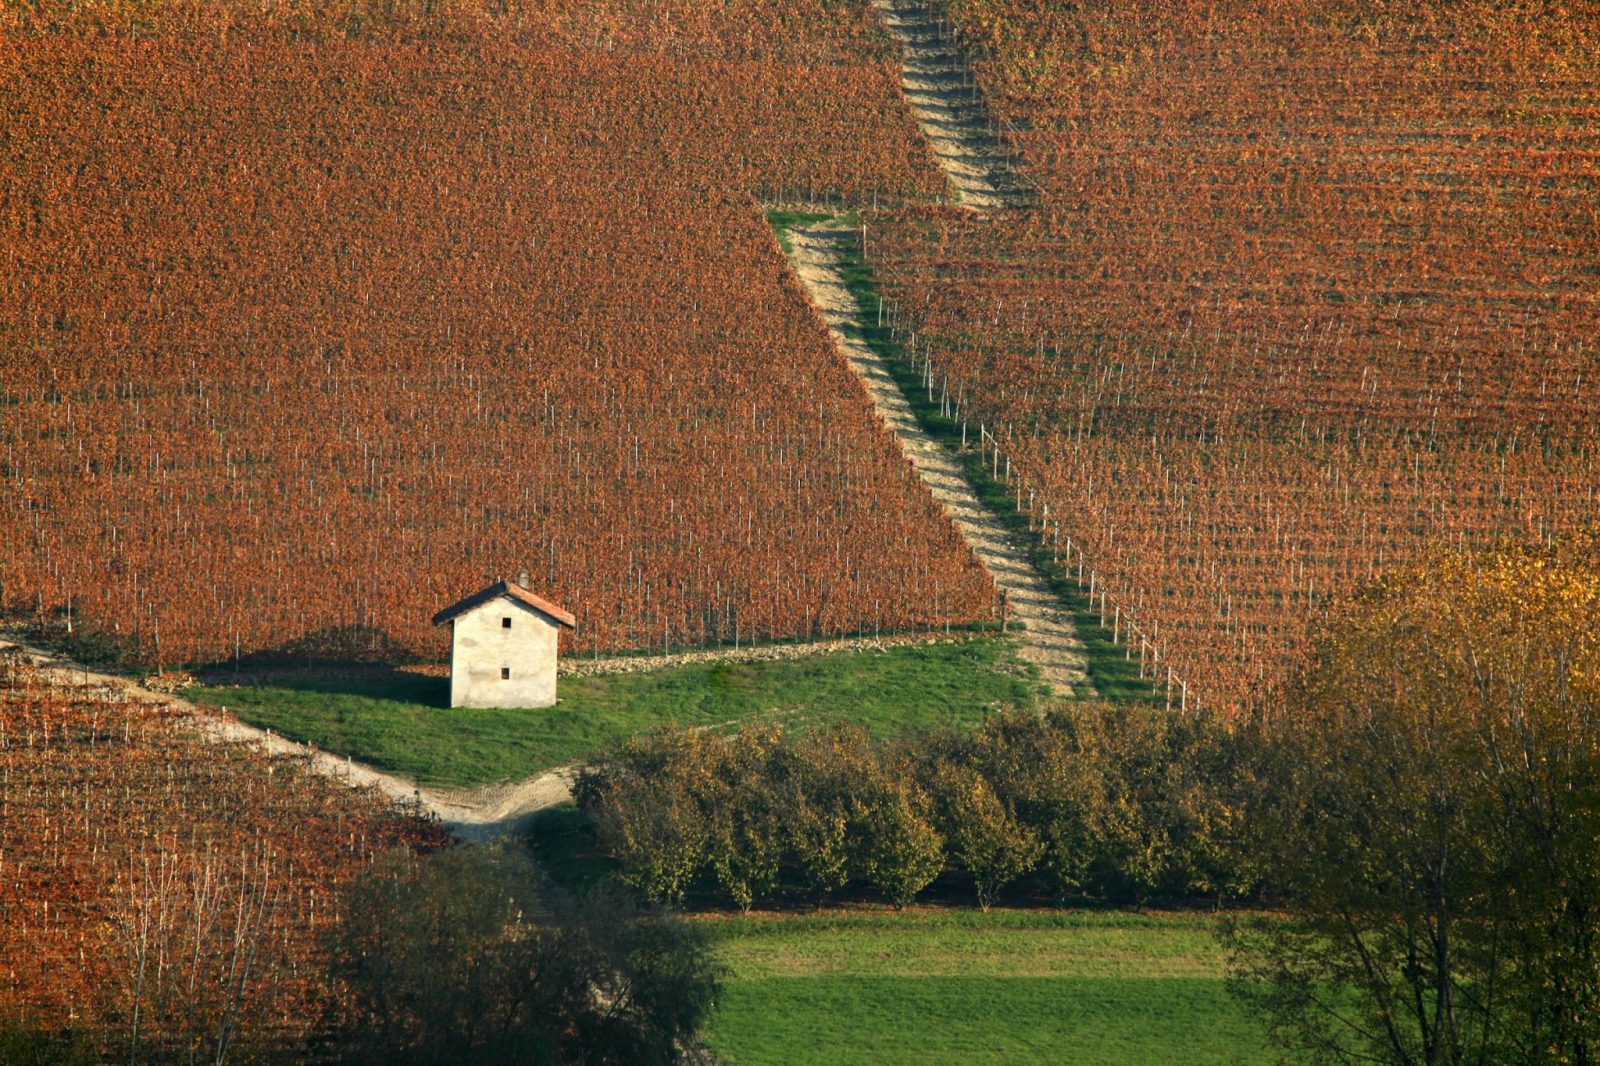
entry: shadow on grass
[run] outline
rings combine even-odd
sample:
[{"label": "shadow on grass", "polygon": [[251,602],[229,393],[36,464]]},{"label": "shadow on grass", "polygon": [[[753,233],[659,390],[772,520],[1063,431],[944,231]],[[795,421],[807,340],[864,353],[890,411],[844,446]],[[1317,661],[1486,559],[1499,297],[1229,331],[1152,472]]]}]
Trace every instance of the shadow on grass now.
[{"label": "shadow on grass", "polygon": [[[793,1048],[805,1046],[809,1060],[844,1064],[946,1061],[970,1063],[1039,1062],[1120,1063],[1184,1062],[1201,1066],[1275,1062],[1259,1021],[1228,995],[1223,973],[1120,976],[1109,974],[1032,975],[880,974],[841,973],[760,975],[760,966],[747,963],[729,982],[707,1033],[710,1046],[729,1060],[756,1064],[794,1062]],[[952,936],[941,964],[959,967],[964,941]],[[801,954],[817,939],[796,937],[792,949]],[[858,956],[846,955],[841,967],[855,964]]]},{"label": "shadow on grass", "polygon": [[528,824],[524,839],[534,857],[553,880],[568,890],[581,895],[599,886],[615,883],[620,866],[604,853],[590,818],[581,812],[573,801],[536,813]]},{"label": "shadow on grass", "polygon": [[211,666],[193,672],[201,684],[209,686],[233,686],[277,689],[310,694],[345,696],[449,710],[449,678],[444,676],[433,676],[417,669],[368,663],[326,663],[296,666],[291,665]]},{"label": "shadow on grass", "polygon": [[285,642],[225,661],[191,668],[191,672],[202,685],[273,688],[300,693],[355,697],[442,709],[449,708],[449,681],[436,670],[412,665],[423,661],[416,650],[394,639],[385,629],[369,626],[347,625],[321,628]]}]

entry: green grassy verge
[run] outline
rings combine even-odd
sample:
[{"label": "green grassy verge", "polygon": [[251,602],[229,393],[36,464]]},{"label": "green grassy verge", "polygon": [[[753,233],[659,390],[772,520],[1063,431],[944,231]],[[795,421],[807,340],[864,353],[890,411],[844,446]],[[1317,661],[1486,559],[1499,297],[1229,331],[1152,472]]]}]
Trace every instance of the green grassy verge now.
[{"label": "green grassy verge", "polygon": [[718,922],[718,951],[731,973],[706,1037],[712,1049],[734,1066],[787,1063],[912,1063],[1241,1064],[1273,1062],[1261,1027],[1225,992],[1222,959],[1208,914],[1138,915],[1116,912],[929,911],[743,917]]},{"label": "green grassy verge", "polygon": [[[1156,702],[1160,697],[1151,682],[1139,679],[1137,658],[1129,658],[1127,649],[1114,644],[1084,590],[1056,562],[1042,537],[1029,531],[1027,517],[1017,512],[1002,480],[995,479],[976,445],[977,427],[969,427],[968,445],[963,447],[961,422],[941,416],[938,401],[930,401],[895,332],[888,324],[877,325],[880,296],[870,267],[862,257],[857,243],[840,250],[844,279],[858,306],[858,324],[853,333],[882,357],[925,431],[942,443],[962,464],[964,475],[984,504],[997,516],[1017,542],[1025,546],[1034,565],[1071,616],[1086,650],[1089,677],[1103,699]],[[859,230],[860,219],[854,212],[834,215],[774,210],[766,215],[786,253],[791,249],[790,230],[796,225],[836,218]]]},{"label": "green grassy verge", "polygon": [[989,637],[948,644],[905,645],[878,652],[842,652],[801,659],[750,663],[701,663],[630,674],[560,678],[557,706],[535,710],[449,709],[447,680],[380,668],[281,672],[238,685],[204,685],[184,690],[183,697],[199,704],[227,707],[246,722],[432,785],[469,786],[525,777],[578,758],[599,747],[669,723],[693,727],[766,719],[794,727],[835,720],[853,721],[885,736],[913,729],[973,724],[999,704],[1032,705],[1043,691],[1032,668],[1017,659],[1012,641]]},{"label": "green grassy verge", "polygon": [[781,249],[787,254],[791,254],[793,250],[790,230],[795,226],[837,219],[859,225],[856,212],[847,212],[835,214],[792,210],[770,210],[765,214],[774,231]]}]

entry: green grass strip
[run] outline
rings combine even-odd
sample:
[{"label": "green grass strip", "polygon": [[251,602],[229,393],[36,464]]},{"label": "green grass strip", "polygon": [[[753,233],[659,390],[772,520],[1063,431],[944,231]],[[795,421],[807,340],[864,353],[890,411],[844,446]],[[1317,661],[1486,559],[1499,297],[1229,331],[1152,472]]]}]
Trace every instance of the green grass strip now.
[{"label": "green grass strip", "polygon": [[718,923],[718,950],[731,975],[707,1034],[709,1045],[733,1064],[1001,1062],[1246,1064],[1274,1062],[1260,1025],[1226,994],[1222,956],[1208,914],[1135,915],[1119,912],[982,912],[926,910],[729,919]]},{"label": "green grass strip", "polygon": [[[1137,655],[1130,658],[1128,649],[1113,642],[1109,631],[1101,625],[1097,608],[1063,565],[1057,564],[1042,534],[1030,531],[1028,516],[1017,511],[1002,479],[995,479],[976,443],[976,427],[969,426],[968,444],[963,446],[961,421],[942,415],[938,400],[930,400],[896,330],[886,323],[878,325],[881,296],[871,269],[862,256],[858,242],[839,248],[841,273],[858,306],[857,327],[852,332],[883,359],[923,429],[954,455],[978,498],[999,520],[1016,542],[1024,546],[1031,562],[1072,619],[1085,650],[1089,677],[1101,697],[1112,700],[1156,703],[1164,699],[1152,682],[1139,677]],[[835,215],[773,210],[766,215],[786,253],[793,249],[790,231],[794,226],[834,220],[859,232],[860,218],[856,212]]]},{"label": "green grass strip", "polygon": [[637,673],[560,678],[556,707],[526,710],[449,709],[447,680],[381,668],[285,671],[249,679],[247,684],[198,686],[182,692],[191,702],[228,708],[245,722],[431,785],[466,787],[526,777],[568,762],[634,734],[667,725],[706,726],[770,720],[795,729],[833,721],[852,721],[883,737],[915,729],[975,724],[998,705],[1032,706],[1044,691],[1033,668],[1018,659],[1014,642],[993,636],[956,643],[895,646],[883,651],[841,652],[791,660],[691,664]]}]

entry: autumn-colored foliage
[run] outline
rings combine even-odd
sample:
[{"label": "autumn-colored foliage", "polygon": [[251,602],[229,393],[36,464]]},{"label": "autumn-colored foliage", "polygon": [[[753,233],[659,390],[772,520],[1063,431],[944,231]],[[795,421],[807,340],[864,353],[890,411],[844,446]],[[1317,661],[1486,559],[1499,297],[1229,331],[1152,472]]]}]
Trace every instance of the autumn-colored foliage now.
[{"label": "autumn-colored foliage", "polygon": [[[576,651],[915,627],[987,616],[989,581],[907,465],[788,273],[755,199],[935,197],[943,188],[863,12],[820,4],[811,44],[786,43],[770,5],[732,4],[713,21],[691,5],[612,4],[596,22],[561,4],[509,5],[523,20],[434,32],[394,4],[395,33],[304,32],[215,5],[236,22],[225,36],[184,18],[207,7],[40,4],[54,30],[13,6],[32,33],[0,42],[0,109],[9,116],[0,182],[0,607],[85,621],[143,661],[211,660],[277,649],[301,653],[363,633],[388,653],[439,654],[429,615],[490,579],[528,568],[539,591],[577,613]],[[293,4],[275,9],[285,21],[310,13]]]},{"label": "autumn-colored foliage", "polygon": [[445,839],[438,824],[398,813],[378,796],[318,778],[293,758],[268,759],[243,746],[208,742],[166,706],[111,691],[52,684],[14,654],[0,666],[0,1022],[87,1032],[112,1058],[219,1057],[227,1047],[292,1045],[328,1032],[339,1016],[327,979],[323,936],[339,919],[343,888],[379,854],[397,846],[432,848]]},{"label": "autumn-colored foliage", "polygon": [[1600,542],[1592,532],[1540,544],[1507,541],[1482,552],[1453,554],[1399,571],[1330,612],[1282,713],[1271,716],[1248,815],[1249,845],[1270,887],[1274,919],[1239,922],[1232,948],[1240,988],[1263,1007],[1275,1041],[1297,1062],[1592,1062],[1600,1043],[1600,687]]},{"label": "autumn-colored foliage", "polygon": [[1007,889],[1062,899],[1085,894],[1119,900],[1244,894],[1253,884],[1248,857],[1229,850],[1237,835],[1236,796],[1243,791],[1230,763],[1244,748],[1209,717],[1071,701],[1046,710],[999,713],[974,730],[950,730],[881,742],[848,725],[804,734],[759,727],[728,735],[700,730],[671,730],[634,738],[587,761],[574,788],[579,806],[592,820],[602,849],[618,862],[623,882],[657,899],[722,898],[746,909],[756,902],[796,898],[820,900],[849,887],[868,889],[899,906],[910,902],[943,873],[970,881],[977,904],[987,909]]},{"label": "autumn-colored foliage", "polygon": [[1580,5],[1220,3],[1069,5],[1027,0],[952,0],[946,5],[1000,130],[1038,190],[1034,211],[977,219],[952,211],[886,213],[870,228],[867,253],[887,284],[894,319],[962,418],[998,437],[1036,520],[1126,620],[1157,672],[1218,709],[1246,705],[1305,650],[1308,624],[1329,599],[1435,542],[1478,545],[1508,531],[1538,538],[1595,523],[1600,405],[1594,337],[1600,324],[1600,237],[1594,211],[1600,138],[1600,7]]},{"label": "autumn-colored foliage", "polygon": [[269,5],[245,0],[32,0],[0,7],[0,36],[199,40],[222,46],[245,40],[316,44],[358,40],[385,43],[481,44],[489,41],[541,47],[574,47],[604,52],[670,54],[682,58],[742,60],[774,59],[798,64],[855,65],[891,60],[895,48],[877,17],[867,6],[844,0],[797,0],[777,6],[761,0],[283,0]]}]

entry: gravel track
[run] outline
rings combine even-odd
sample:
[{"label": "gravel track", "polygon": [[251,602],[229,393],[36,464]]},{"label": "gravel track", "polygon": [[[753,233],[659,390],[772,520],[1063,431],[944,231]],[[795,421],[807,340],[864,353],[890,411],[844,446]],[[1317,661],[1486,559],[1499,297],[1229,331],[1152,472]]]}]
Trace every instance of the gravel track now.
[{"label": "gravel track", "polygon": [[853,230],[837,219],[790,227],[790,262],[819,315],[824,319],[836,344],[865,387],[883,424],[892,432],[928,488],[1006,596],[1012,615],[1024,623],[1020,657],[1037,665],[1046,681],[1061,695],[1092,695],[1084,650],[1072,620],[1029,560],[1028,552],[1008,535],[1002,522],[979,499],[957,465],[956,459],[923,429],[882,358],[863,340],[857,302],[843,279],[842,254],[857,239]]},{"label": "gravel track", "polygon": [[931,9],[917,0],[872,0],[888,32],[900,43],[904,54],[901,76],[903,93],[951,187],[958,193],[960,205],[979,213],[1022,206],[1027,198],[999,145],[989,133],[983,105],[971,87],[963,56],[940,38]]}]

